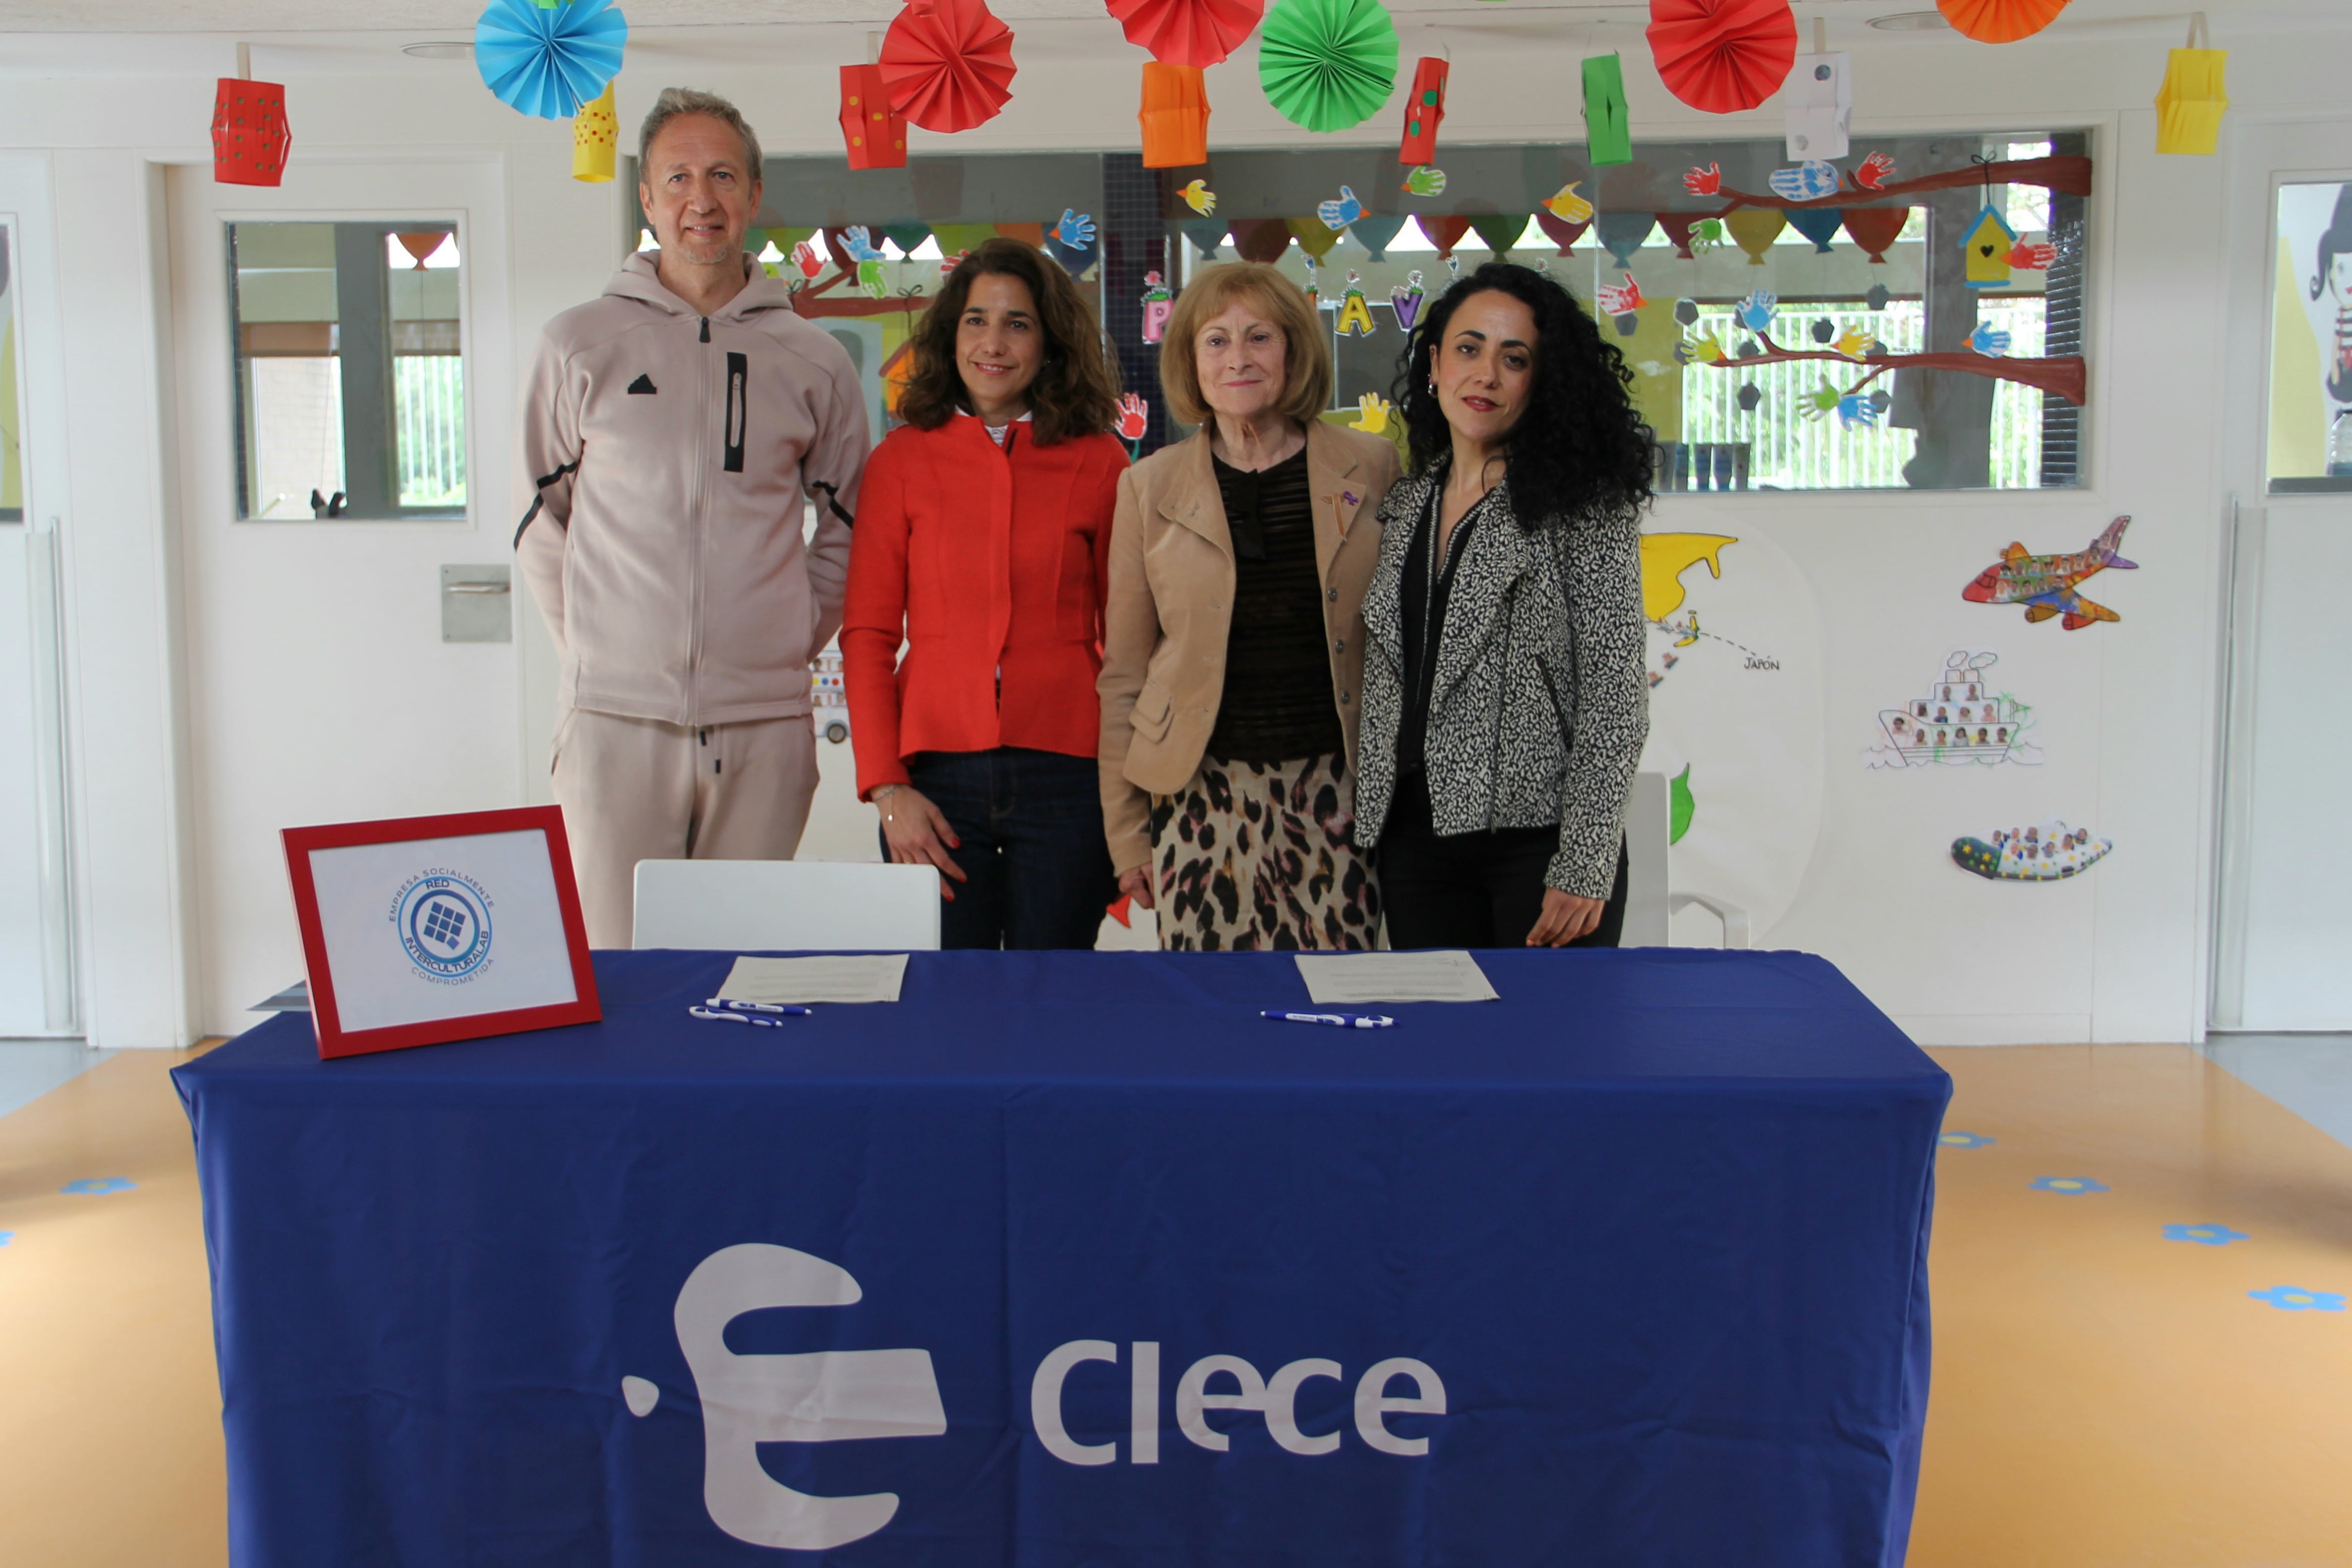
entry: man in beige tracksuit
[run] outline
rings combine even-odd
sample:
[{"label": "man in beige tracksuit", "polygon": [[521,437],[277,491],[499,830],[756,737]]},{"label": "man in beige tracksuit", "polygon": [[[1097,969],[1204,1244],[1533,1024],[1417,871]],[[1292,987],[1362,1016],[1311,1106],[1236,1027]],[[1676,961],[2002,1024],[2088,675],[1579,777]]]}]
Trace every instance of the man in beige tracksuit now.
[{"label": "man in beige tracksuit", "polygon": [[[593,947],[630,946],[635,866],[643,858],[789,859],[796,850],[816,783],[809,664],[840,624],[850,544],[848,523],[869,442],[865,400],[846,353],[829,334],[794,315],[788,292],[743,254],[742,240],[760,202],[758,142],[733,107],[711,95],[667,89],[648,116],[641,140],[642,204],[662,249],[631,256],[597,300],[558,315],[545,329],[528,379],[520,423],[521,482],[530,487],[515,549],[562,660],[552,785],[564,814]],[[803,545],[804,502],[818,517],[813,541]]]}]

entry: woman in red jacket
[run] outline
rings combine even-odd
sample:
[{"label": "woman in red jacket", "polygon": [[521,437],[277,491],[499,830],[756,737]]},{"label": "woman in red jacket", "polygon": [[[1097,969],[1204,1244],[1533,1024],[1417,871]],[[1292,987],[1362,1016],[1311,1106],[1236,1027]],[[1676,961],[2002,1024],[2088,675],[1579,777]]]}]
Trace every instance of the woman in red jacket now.
[{"label": "woman in red jacket", "polygon": [[982,244],[954,269],[918,329],[898,428],[873,453],[861,485],[841,640],[860,795],[880,808],[883,850],[893,862],[933,865],[940,871],[946,947],[1091,947],[1115,883],[1098,809],[1097,693],[1111,516],[1126,449],[1108,431],[1116,416],[1117,371],[1093,313],[1060,266],[1034,246],[1000,237]]}]

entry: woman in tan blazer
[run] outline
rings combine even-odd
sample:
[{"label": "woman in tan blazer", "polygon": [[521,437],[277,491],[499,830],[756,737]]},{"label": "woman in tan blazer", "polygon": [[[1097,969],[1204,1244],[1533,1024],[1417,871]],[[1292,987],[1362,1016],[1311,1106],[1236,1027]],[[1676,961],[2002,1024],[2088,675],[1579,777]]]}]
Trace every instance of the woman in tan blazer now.
[{"label": "woman in tan blazer", "polygon": [[1160,372],[1169,411],[1199,433],[1131,467],[1120,477],[1112,531],[1102,674],[1100,770],[1107,837],[1122,891],[1157,912],[1164,947],[1207,950],[1371,947],[1380,924],[1378,884],[1351,838],[1363,635],[1359,605],[1380,556],[1379,507],[1400,466],[1389,440],[1321,423],[1333,386],[1328,337],[1305,293],[1269,265],[1236,264],[1204,270],[1181,294],[1163,334]]}]

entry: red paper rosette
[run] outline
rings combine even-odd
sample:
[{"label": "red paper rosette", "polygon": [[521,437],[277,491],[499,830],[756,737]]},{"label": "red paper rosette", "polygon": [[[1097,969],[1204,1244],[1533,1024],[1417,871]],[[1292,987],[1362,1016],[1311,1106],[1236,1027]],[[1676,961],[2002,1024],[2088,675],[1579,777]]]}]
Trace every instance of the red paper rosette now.
[{"label": "red paper rosette", "polygon": [[1779,89],[1794,63],[1799,32],[1788,0],[1651,0],[1651,22],[1646,31],[1656,68],[1665,86],[1679,99],[1707,113],[1729,113],[1754,108]]},{"label": "red paper rosette", "polygon": [[1009,99],[1015,68],[1011,51],[1013,33],[979,0],[909,0],[887,31],[878,63],[895,110],[923,129],[950,133],[969,130],[994,117]]},{"label": "red paper rosette", "polygon": [[1107,0],[1108,14],[1120,22],[1128,41],[1147,50],[1161,64],[1203,68],[1223,62],[1254,30],[1263,16],[1265,0]]}]

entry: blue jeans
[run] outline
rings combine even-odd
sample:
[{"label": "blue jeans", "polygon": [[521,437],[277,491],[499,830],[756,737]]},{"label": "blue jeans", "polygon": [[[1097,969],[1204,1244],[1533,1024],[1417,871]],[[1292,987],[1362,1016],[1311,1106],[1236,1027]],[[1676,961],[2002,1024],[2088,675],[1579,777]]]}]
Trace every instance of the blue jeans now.
[{"label": "blue jeans", "polygon": [[1097,760],[1013,747],[981,752],[925,752],[907,759],[910,781],[946,817],[961,844],[950,854],[966,876],[942,908],[942,945],[945,948],[1093,949],[1103,913],[1117,893],[1103,826]]}]

